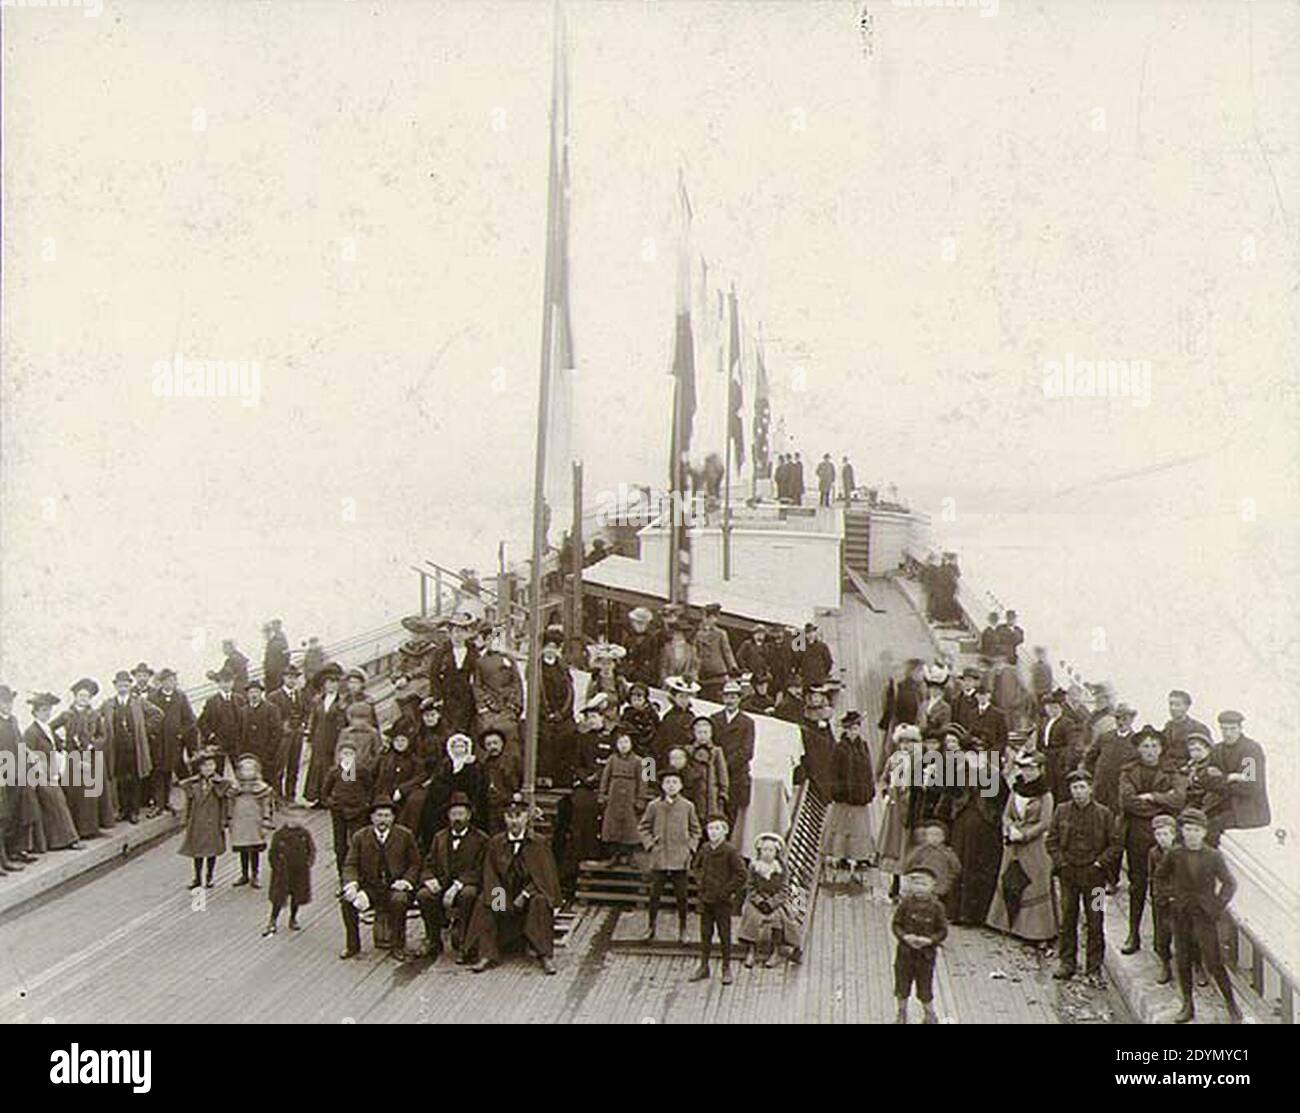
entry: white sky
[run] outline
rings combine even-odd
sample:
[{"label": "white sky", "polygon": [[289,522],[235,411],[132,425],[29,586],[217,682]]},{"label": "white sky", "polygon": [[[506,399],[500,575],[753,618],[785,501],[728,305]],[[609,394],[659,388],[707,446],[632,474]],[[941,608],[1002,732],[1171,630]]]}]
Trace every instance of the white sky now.
[{"label": "white sky", "polygon": [[[545,200],[550,8],[547,4],[105,2],[104,11],[4,9],[3,455],[0,459],[0,672],[9,684],[61,689],[79,673],[165,659],[194,677],[229,631],[251,644],[264,617],[283,615],[295,642],[310,631],[335,639],[414,605],[413,560],[492,566],[499,537],[522,555],[530,500]],[[764,320],[775,403],[805,453],[850,452],[864,481],[894,481],[927,504],[1067,510],[1099,501],[1146,513],[1152,489],[1108,477],[1199,456],[1185,483],[1163,471],[1157,505],[1231,517],[1247,498],[1292,560],[1297,521],[1295,403],[1300,9],[1289,3],[1003,3],[996,17],[869,4],[873,27],[868,58],[856,3],[571,3],[574,324],[589,491],[622,480],[658,482],[666,467],[676,174],[682,164],[696,213],[695,247],[739,294],[746,326]],[[1152,403],[1043,397],[1043,363],[1067,356],[1151,361]],[[258,360],[261,402],[153,396],[152,366],[178,350],[191,358]]]}]

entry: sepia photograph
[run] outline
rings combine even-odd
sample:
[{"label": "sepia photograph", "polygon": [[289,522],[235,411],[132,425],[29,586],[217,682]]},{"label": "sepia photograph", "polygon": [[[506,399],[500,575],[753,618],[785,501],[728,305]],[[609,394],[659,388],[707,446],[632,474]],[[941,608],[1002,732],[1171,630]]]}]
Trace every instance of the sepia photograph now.
[{"label": "sepia photograph", "polygon": [[[32,1042],[31,1082],[180,1094],[218,1025],[346,1025],[315,1048],[379,1065],[394,1025],[873,1026],[874,1058],[1017,1047],[1028,1079],[1060,1088],[1067,1045],[1079,1056],[1080,1092],[1247,1087],[1284,1067],[1300,963],[1300,5],[1280,0],[0,0],[0,1023]],[[240,1077],[268,1098],[306,1094],[270,1056]],[[930,1084],[900,1068],[897,1093],[922,1096]]]}]

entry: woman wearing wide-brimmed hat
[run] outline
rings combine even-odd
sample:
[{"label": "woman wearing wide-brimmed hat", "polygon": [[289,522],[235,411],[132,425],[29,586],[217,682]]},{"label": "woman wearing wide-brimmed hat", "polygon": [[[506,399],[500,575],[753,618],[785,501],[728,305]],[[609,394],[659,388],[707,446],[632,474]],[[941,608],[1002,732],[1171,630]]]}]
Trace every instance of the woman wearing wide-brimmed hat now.
[{"label": "woman wearing wide-brimmed hat", "polygon": [[[96,837],[100,832],[100,800],[107,791],[107,768],[103,758],[96,758],[96,739],[101,733],[99,714],[91,702],[99,691],[99,686],[92,678],[82,678],[73,684],[74,703],[51,720],[50,726],[57,734],[61,733],[67,765],[62,785],[78,834],[82,839]],[[93,795],[86,792],[88,786],[92,787]]]},{"label": "woman wearing wide-brimmed hat", "polygon": [[61,784],[66,755],[61,750],[49,722],[53,707],[59,702],[59,697],[46,691],[35,694],[28,702],[34,719],[21,738],[29,754],[29,769],[32,773],[41,814],[33,829],[33,839],[37,852],[81,848],[78,831]]}]

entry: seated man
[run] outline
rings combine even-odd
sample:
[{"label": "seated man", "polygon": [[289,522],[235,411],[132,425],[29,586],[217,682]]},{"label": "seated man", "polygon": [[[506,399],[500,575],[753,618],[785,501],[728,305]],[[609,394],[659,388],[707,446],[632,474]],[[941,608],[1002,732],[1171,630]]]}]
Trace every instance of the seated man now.
[{"label": "seated man", "polygon": [[522,796],[516,795],[505,809],[506,831],[489,838],[484,858],[483,889],[475,906],[466,946],[476,947],[480,958],[471,970],[478,974],[497,964],[502,948],[522,940],[535,952],[546,975],[557,973],[552,958],[555,909],[560,902],[560,887],[553,854],[545,841],[528,831],[529,806]]},{"label": "seated man", "polygon": [[[345,928],[346,946],[339,958],[348,959],[360,954],[359,914],[373,907],[377,916],[389,916],[393,955],[399,962],[406,961],[406,912],[420,875],[421,860],[414,836],[408,829],[394,823],[396,811],[393,801],[385,796],[376,796],[370,807],[370,824],[352,834],[343,870],[343,886],[340,905]],[[425,926],[431,940],[437,935],[426,915]]]},{"label": "seated man", "polygon": [[432,839],[423,867],[422,882],[417,894],[422,917],[429,928],[428,955],[436,960],[441,951],[441,928],[445,925],[451,926],[453,947],[458,964],[468,962],[469,952],[464,945],[467,931],[477,899],[482,889],[483,864],[488,838],[481,830],[471,827],[472,808],[468,795],[455,791],[450,798],[448,809],[449,826],[437,832]]}]

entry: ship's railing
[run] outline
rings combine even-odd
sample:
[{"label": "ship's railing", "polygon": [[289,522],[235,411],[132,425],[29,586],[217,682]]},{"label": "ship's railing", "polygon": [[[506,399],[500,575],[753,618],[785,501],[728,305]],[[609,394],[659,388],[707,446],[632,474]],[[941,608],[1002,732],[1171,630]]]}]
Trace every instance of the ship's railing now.
[{"label": "ship's railing", "polygon": [[799,923],[805,946],[808,942],[822,865],[821,845],[828,806],[822,799],[813,781],[805,780],[796,790],[796,797],[787,839],[785,866],[791,889],[791,909]]}]

